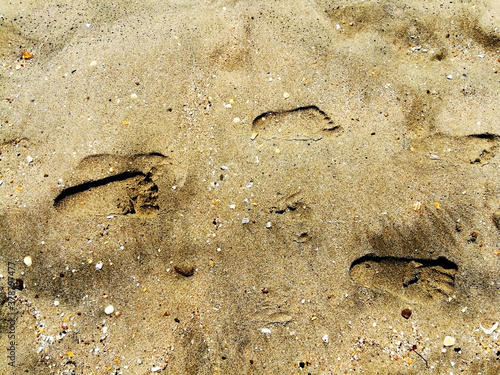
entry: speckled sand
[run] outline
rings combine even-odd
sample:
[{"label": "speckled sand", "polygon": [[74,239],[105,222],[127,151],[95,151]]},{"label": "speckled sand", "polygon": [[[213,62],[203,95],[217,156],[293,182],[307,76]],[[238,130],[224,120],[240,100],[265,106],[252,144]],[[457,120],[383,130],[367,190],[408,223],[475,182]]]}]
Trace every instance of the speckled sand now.
[{"label": "speckled sand", "polygon": [[1,294],[0,374],[347,374],[500,374],[500,295],[500,73],[500,3],[496,1],[203,1],[6,1],[0,1],[0,277]]}]

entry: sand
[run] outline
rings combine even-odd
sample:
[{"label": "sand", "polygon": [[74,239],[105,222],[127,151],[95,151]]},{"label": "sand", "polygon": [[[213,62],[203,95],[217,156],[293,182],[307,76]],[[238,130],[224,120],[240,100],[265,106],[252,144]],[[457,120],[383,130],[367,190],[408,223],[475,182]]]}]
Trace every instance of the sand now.
[{"label": "sand", "polygon": [[0,284],[2,288],[0,374],[341,374],[500,373],[500,360],[499,321],[500,216],[499,159],[500,6],[498,2],[382,1],[114,1],[36,1],[0,5],[0,121]]}]

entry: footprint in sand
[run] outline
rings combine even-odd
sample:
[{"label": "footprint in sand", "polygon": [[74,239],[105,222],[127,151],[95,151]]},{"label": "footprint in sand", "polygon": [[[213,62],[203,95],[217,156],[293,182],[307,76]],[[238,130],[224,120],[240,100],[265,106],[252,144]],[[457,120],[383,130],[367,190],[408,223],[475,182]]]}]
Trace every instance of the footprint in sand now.
[{"label": "footprint in sand", "polygon": [[316,106],[308,106],[282,111],[274,111],[263,113],[258,116],[253,120],[252,127],[255,137],[256,134],[265,139],[276,139],[292,141],[319,141],[325,136],[329,134],[335,133],[340,130],[340,126],[334,124],[328,115]]},{"label": "footprint in sand", "polygon": [[384,292],[408,301],[425,302],[437,302],[452,296],[454,291],[455,277],[458,268],[456,264],[443,256],[436,259],[419,259],[388,257],[380,257],[373,255],[367,255],[354,261],[350,268],[350,277],[357,283],[377,291]]},{"label": "footprint in sand", "polygon": [[[155,182],[156,178],[164,172],[167,158],[160,154],[142,154],[125,157],[118,157],[111,155],[98,155],[87,157],[77,166],[76,173],[79,182],[61,191],[54,201],[54,206],[58,211],[79,214],[110,215],[110,214],[123,215],[131,214],[144,215],[158,212],[160,208],[158,202],[158,187]],[[102,178],[94,178],[98,175]]]}]

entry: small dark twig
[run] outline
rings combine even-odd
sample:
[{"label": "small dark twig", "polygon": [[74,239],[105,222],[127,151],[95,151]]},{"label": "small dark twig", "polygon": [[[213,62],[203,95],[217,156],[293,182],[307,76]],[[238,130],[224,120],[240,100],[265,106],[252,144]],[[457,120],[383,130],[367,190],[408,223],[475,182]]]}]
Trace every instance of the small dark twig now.
[{"label": "small dark twig", "polygon": [[414,345],[410,350],[414,351],[425,363],[427,368],[429,368],[427,360],[419,353],[416,350],[416,345]]}]

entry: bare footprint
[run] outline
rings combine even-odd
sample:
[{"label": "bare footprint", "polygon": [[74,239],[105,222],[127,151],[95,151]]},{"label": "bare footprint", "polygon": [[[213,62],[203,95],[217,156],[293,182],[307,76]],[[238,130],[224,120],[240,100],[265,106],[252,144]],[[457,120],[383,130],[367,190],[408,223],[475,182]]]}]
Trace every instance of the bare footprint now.
[{"label": "bare footprint", "polygon": [[356,259],[350,266],[350,276],[355,282],[371,289],[387,293],[409,301],[436,302],[452,296],[454,291],[455,277],[458,268],[456,264],[443,256],[436,259],[419,259],[388,257],[379,257],[372,254]]},{"label": "bare footprint", "polygon": [[[54,201],[54,207],[61,212],[68,212],[73,214],[118,215],[136,214],[143,215],[154,213],[159,210],[158,197],[158,187],[154,181],[157,176],[163,172],[166,158],[159,154],[142,154],[129,157],[118,157],[110,155],[96,155],[84,159],[77,168],[77,174],[83,181],[61,191]],[[104,176],[98,179],[94,176]]]},{"label": "bare footprint", "polygon": [[292,141],[319,141],[325,136],[339,130],[340,126],[334,124],[330,117],[316,106],[307,106],[284,111],[268,112],[261,114],[254,119],[252,125],[252,131],[265,139],[278,139]]}]

